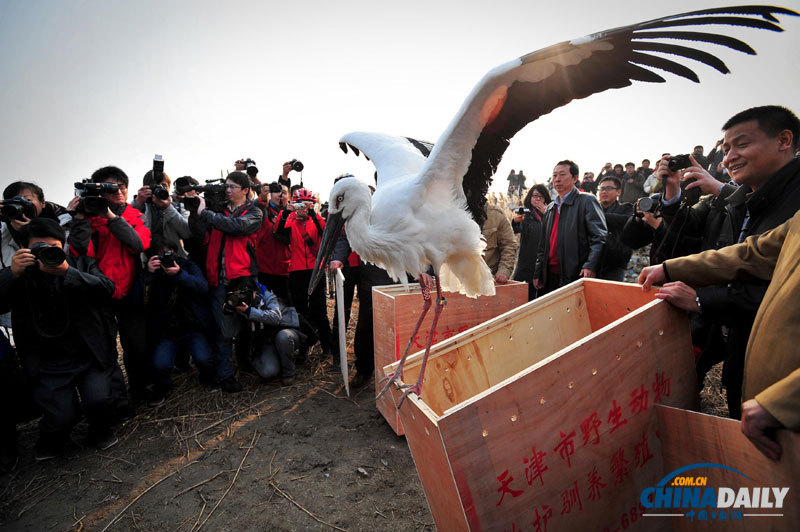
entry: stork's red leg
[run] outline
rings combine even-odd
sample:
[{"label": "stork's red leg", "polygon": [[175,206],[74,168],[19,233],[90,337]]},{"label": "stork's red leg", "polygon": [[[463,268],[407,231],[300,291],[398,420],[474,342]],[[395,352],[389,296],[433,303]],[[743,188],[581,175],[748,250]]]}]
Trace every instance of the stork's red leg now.
[{"label": "stork's red leg", "polygon": [[[421,325],[431,305],[430,287],[422,286],[421,288],[423,299],[423,305],[422,310],[410,338],[406,348],[395,371],[389,375],[380,380],[379,384],[389,379],[381,391],[376,397],[377,400],[386,393],[392,384],[402,377],[402,370],[407,357]],[[438,286],[438,278],[437,280],[437,288]]]},{"label": "stork's red leg", "polygon": [[411,393],[416,393],[419,397],[421,394],[421,387],[434,334],[441,313],[446,302],[445,298],[441,295],[441,288],[438,275],[436,281],[437,297],[433,320],[427,342],[418,379],[415,384],[409,387],[403,394],[398,402],[397,409],[399,409],[407,396]]}]

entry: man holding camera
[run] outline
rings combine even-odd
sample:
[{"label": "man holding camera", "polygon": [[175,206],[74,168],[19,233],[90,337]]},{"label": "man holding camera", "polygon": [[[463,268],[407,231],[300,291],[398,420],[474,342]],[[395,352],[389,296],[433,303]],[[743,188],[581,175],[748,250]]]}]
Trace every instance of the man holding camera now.
[{"label": "man holding camera", "polygon": [[645,195],[643,187],[646,177],[635,172],[635,165],[632,161],[625,164],[625,170],[622,176],[617,176],[621,181],[623,186],[621,195],[620,202],[634,204],[637,200]]},{"label": "man holding camera", "polygon": [[[68,211],[76,213],[69,236],[70,254],[75,255],[86,255],[96,258],[100,270],[115,283],[115,289],[112,299],[112,310],[116,319],[128,381],[130,396],[135,405],[146,400],[146,389],[151,379],[149,358],[147,354],[145,318],[141,306],[132,303],[127,296],[142,266],[140,256],[150,245],[150,230],[145,226],[141,213],[127,203],[129,178],[120,168],[111,166],[98,169],[92,174],[89,188],[98,189],[99,196],[85,196],[73,198],[68,205]],[[112,392],[120,418],[129,417],[132,413],[127,400],[122,374],[117,364],[112,373]]]},{"label": "man holding camera", "polygon": [[[704,249],[716,249],[742,242],[749,236],[757,235],[776,227],[790,218],[800,209],[800,160],[795,157],[800,129],[800,120],[791,110],[778,106],[762,106],[741,111],[725,123],[722,148],[725,154],[724,163],[732,178],[739,186],[723,200],[721,215],[696,209],[676,214],[672,224],[685,224],[689,230],[703,231]],[[767,281],[751,280],[703,287],[695,289],[681,282],[670,283],[662,289],[663,297],[680,308],[695,313],[712,326],[725,328],[722,332],[724,347],[702,355],[699,364],[706,369],[724,358],[723,381],[727,388],[729,412],[734,419],[739,417],[745,350],[756,313],[767,289]],[[685,188],[686,192],[696,188],[706,191],[725,191],[732,188],[714,179],[692,156],[690,166],[681,172],[664,169],[668,176],[665,193],[667,199],[680,197],[682,193],[680,182],[689,183]]]},{"label": "man holding camera", "polygon": [[506,284],[514,271],[518,245],[511,224],[503,209],[486,201],[485,210],[486,218],[481,229],[482,235],[487,244],[483,254],[484,260],[494,276],[495,284]]},{"label": "man holding camera", "polygon": [[0,312],[11,310],[16,344],[23,364],[34,383],[34,398],[44,413],[40,426],[40,436],[36,448],[36,460],[45,460],[62,454],[70,429],[81,419],[75,399],[75,389],[79,389],[82,409],[89,420],[89,440],[103,451],[118,442],[111,429],[110,377],[115,355],[115,337],[105,318],[107,306],[114,291],[114,282],[102,274],[94,259],[85,256],[68,258],[63,250],[67,235],[55,220],[34,217],[24,228],[21,235],[26,245],[14,253],[11,265],[0,270]]},{"label": "man holding camera", "polygon": [[258,265],[258,280],[271,292],[291,305],[291,297],[289,289],[289,271],[290,255],[288,242],[285,235],[276,234],[274,230],[280,216],[286,208],[288,201],[288,187],[277,182],[273,182],[266,185],[262,185],[258,203],[264,213],[263,222],[257,236],[256,253]]},{"label": "man holding camera", "polygon": [[254,201],[247,200],[252,186],[247,175],[241,172],[232,172],[227,176],[225,184],[226,205],[218,213],[206,208],[205,198],[200,197],[198,209],[190,214],[189,224],[194,234],[204,236],[207,249],[206,264],[206,277],[211,289],[212,311],[220,331],[216,341],[218,356],[216,372],[217,381],[223,391],[231,394],[242,390],[241,385],[235,377],[231,357],[233,353],[233,340],[243,323],[239,316],[222,312],[230,283],[239,278],[257,276],[258,268],[255,252],[257,233],[262,224],[263,212]]},{"label": "man holding camera", "polygon": [[182,258],[186,258],[187,254],[182,242],[192,236],[187,218],[183,217],[172,204],[170,192],[171,181],[168,175],[162,171],[150,170],[143,176],[143,185],[138,191],[131,205],[142,213],[145,225],[150,230],[152,235],[158,235],[163,236]]},{"label": "man holding camera", "polygon": [[545,211],[542,224],[542,235],[539,242],[536,265],[534,273],[534,285],[539,295],[543,295],[582,277],[594,278],[599,268],[607,233],[607,227],[601,206],[595,196],[581,192],[576,188],[579,172],[578,165],[569,160],[563,160],[556,164],[553,172],[552,183],[558,195]]},{"label": "man holding camera", "polygon": [[625,271],[633,250],[621,241],[622,232],[626,223],[634,211],[633,205],[626,203],[620,203],[618,200],[621,188],[621,182],[617,177],[609,176],[602,179],[599,183],[599,200],[605,216],[608,232],[598,273],[598,278],[616,281],[624,281]]}]

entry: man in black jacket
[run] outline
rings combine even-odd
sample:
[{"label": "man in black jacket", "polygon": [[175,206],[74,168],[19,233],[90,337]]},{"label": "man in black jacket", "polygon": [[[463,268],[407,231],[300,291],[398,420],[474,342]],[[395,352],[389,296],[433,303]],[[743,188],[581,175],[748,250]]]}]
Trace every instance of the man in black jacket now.
[{"label": "man in black jacket", "polygon": [[599,200],[604,212],[608,233],[598,273],[598,278],[616,281],[624,281],[625,269],[632,254],[632,249],[620,241],[625,224],[633,214],[634,210],[633,205],[626,203],[620,203],[618,199],[622,185],[618,178],[610,176],[601,180],[599,184]]},{"label": "man in black jacket", "polygon": [[607,234],[607,228],[602,209],[596,197],[590,194],[580,192],[576,187],[579,171],[578,166],[570,160],[563,160],[555,166],[552,180],[555,190],[558,195],[545,212],[543,220],[543,230],[539,245],[533,283],[540,295],[556,289],[582,277],[595,277],[598,270]]},{"label": "man in black jacket", "polygon": [[[763,106],[742,111],[727,121],[723,127],[724,137],[722,148],[725,154],[724,164],[739,187],[725,198],[724,216],[718,224],[717,235],[705,235],[706,249],[719,248],[741,242],[748,236],[760,234],[776,227],[792,217],[800,208],[800,160],[795,157],[800,129],[800,121],[791,110],[777,106]],[[699,363],[705,368],[724,358],[723,382],[726,386],[729,410],[732,417],[739,418],[745,349],[756,312],[766,290],[768,282],[733,282],[735,283],[694,289],[682,283],[671,283],[663,289],[672,303],[689,312],[699,313],[701,318],[727,333],[724,351],[711,354],[713,360],[704,360],[705,352]],[[698,180],[686,188],[716,181],[696,163],[683,172],[682,180]],[[669,173],[665,194],[666,199],[680,195],[679,173]],[[705,219],[693,209],[686,213],[686,227],[707,226],[710,218]],[[716,182],[721,189],[727,187]]]},{"label": "man in black jacket", "polygon": [[81,407],[89,420],[89,440],[104,451],[118,442],[111,429],[111,370],[116,351],[112,329],[107,319],[107,310],[116,285],[102,274],[94,259],[85,256],[67,258],[62,250],[67,236],[55,220],[35,218],[24,229],[27,245],[14,254],[11,266],[0,270],[0,310],[11,310],[15,341],[24,366],[34,382],[34,397],[44,414],[40,426],[40,436],[36,448],[36,460],[52,458],[63,452],[66,439],[71,428],[80,418],[74,399],[76,387],[80,392]]}]

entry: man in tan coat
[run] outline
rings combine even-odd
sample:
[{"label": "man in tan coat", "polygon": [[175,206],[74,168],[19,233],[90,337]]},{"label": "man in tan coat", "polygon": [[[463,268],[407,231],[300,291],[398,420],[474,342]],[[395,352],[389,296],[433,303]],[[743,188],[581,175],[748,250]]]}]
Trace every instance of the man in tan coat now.
[{"label": "man in tan coat", "polygon": [[[746,239],[743,243],[686,257],[669,260],[662,264],[644,269],[638,279],[646,292],[652,285],[668,281],[683,281],[693,286],[713,285],[738,280],[762,279],[771,281],[757,313],[747,348],[742,398],[742,431],[762,453],[773,459],[780,458],[781,448],[771,435],[774,428],[787,428],[796,432],[800,431],[800,330],[800,236],[800,211],[790,220],[770,231]],[[669,292],[661,292],[655,296],[670,300]],[[669,282],[664,287],[676,284]]]},{"label": "man in tan coat", "polygon": [[510,222],[503,209],[495,205],[487,204],[486,208],[487,218],[482,227],[482,234],[487,244],[484,254],[484,259],[493,274],[497,284],[505,284],[514,270],[518,247]]}]

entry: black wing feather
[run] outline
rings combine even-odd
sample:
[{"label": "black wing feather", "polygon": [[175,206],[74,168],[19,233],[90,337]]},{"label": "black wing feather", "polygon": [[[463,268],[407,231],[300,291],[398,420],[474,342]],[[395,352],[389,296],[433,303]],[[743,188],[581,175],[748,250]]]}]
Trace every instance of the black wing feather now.
[{"label": "black wing feather", "polygon": [[[473,149],[469,168],[463,178],[463,186],[470,212],[478,224],[482,226],[485,216],[486,195],[493,176],[512,137],[528,123],[572,101],[613,88],[629,86],[633,80],[649,82],[665,82],[664,78],[646,67],[658,68],[697,82],[697,75],[691,69],[675,61],[643,52],[662,52],[704,63],[724,73],[729,71],[723,61],[709,53],[689,47],[653,42],[653,39],[670,39],[718,44],[746,54],[755,54],[751,47],[739,39],[715,33],[667,30],[657,31],[663,28],[703,25],[729,25],[783,32],[774,14],[798,16],[796,12],[785,8],[768,6],[734,6],[702,10],[670,16],[594,34],[593,39],[607,41],[613,46],[613,50],[596,52],[576,65],[565,66],[553,61],[553,74],[538,82],[513,82],[508,88],[505,103],[495,119],[482,130]],[[544,62],[574,48],[568,41],[521,57],[521,63]],[[759,15],[761,19],[741,15]]]}]

